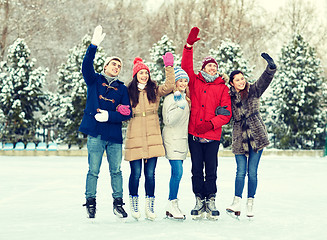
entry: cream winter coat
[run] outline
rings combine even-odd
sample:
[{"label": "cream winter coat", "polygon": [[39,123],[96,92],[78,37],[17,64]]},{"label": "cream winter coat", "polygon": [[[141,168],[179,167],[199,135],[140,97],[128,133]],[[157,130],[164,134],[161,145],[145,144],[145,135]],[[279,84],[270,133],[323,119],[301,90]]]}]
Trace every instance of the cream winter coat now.
[{"label": "cream winter coat", "polygon": [[174,94],[172,93],[165,97],[163,105],[163,112],[162,110],[164,126],[162,134],[166,153],[166,158],[170,160],[185,160],[188,152],[188,127],[190,111],[189,106],[184,98],[182,101],[185,101],[185,108],[183,109],[177,106],[177,102],[174,99]]},{"label": "cream winter coat", "polygon": [[166,80],[164,84],[158,87],[157,98],[156,102],[154,103],[148,101],[147,94],[145,90],[141,90],[140,92],[138,105],[134,108],[132,108],[133,116],[129,122],[127,129],[125,148],[125,160],[130,161],[141,159],[148,159],[148,158],[164,156],[165,152],[163,145],[160,126],[159,123],[158,110],[160,99],[161,97],[166,95],[172,91],[175,85],[175,76],[173,67],[166,67]]}]

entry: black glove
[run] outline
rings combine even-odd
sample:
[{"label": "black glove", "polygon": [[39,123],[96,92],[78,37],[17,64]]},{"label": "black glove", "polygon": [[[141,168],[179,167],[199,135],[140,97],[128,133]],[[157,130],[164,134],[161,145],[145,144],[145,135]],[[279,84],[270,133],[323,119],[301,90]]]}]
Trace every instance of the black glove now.
[{"label": "black glove", "polygon": [[218,106],[215,111],[215,114],[216,116],[219,115],[229,116],[230,115],[230,111],[226,109],[228,107],[226,106],[222,106],[224,107]]},{"label": "black glove", "polygon": [[261,55],[267,62],[270,69],[276,69],[276,66],[273,59],[266,53],[261,53]]}]

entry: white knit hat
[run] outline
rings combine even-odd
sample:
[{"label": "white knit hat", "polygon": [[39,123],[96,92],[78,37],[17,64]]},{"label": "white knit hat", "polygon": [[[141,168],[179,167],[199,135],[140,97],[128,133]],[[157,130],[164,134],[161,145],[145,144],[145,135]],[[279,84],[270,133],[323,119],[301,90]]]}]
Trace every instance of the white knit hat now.
[{"label": "white knit hat", "polygon": [[108,57],[106,58],[103,66],[103,71],[106,65],[107,66],[108,65],[110,61],[114,60],[118,60],[121,64],[121,70],[123,65],[123,62],[122,61],[119,57],[115,56],[111,56],[113,57]]}]

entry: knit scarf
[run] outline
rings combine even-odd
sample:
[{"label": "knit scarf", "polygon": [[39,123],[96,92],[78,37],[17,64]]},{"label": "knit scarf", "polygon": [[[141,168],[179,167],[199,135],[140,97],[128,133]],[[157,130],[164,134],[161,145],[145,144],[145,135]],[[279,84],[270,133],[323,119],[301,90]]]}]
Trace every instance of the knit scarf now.
[{"label": "knit scarf", "polygon": [[[256,144],[254,140],[252,131],[249,126],[247,122],[248,117],[249,119],[247,108],[248,110],[248,99],[242,99],[240,92],[237,92],[233,86],[232,86],[229,91],[231,98],[232,102],[234,102],[236,106],[236,107],[233,111],[234,121],[239,123],[240,121],[242,134],[241,133],[242,139],[242,146],[247,157],[249,156],[249,146],[250,144],[252,148],[256,153],[258,150]],[[247,92],[249,89],[249,85],[247,85]],[[239,119],[235,119],[235,115],[237,118]]]},{"label": "knit scarf", "polygon": [[201,70],[202,71],[200,71],[202,75],[207,83],[212,82],[216,81],[214,80],[218,78],[219,74],[217,73],[214,75],[213,76]]},{"label": "knit scarf", "polygon": [[143,90],[146,86],[146,84],[143,84],[138,82],[138,84],[137,85],[139,90]]},{"label": "knit scarf", "polygon": [[118,76],[114,77],[111,77],[104,73],[104,70],[103,72],[102,70],[101,75],[104,76],[108,83],[109,86],[112,82],[113,82],[117,80],[118,80]]}]

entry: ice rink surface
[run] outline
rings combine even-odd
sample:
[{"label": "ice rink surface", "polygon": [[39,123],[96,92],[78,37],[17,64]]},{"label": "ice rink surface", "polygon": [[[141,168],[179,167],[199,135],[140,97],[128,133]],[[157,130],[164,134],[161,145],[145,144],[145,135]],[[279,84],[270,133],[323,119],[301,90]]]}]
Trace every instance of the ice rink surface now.
[{"label": "ice rink surface", "polygon": [[[225,213],[225,209],[232,201],[234,190],[234,181],[236,165],[233,157],[225,157],[219,158],[218,178],[218,191],[216,201],[216,205],[221,214],[218,221],[211,221],[207,220],[195,221],[191,219],[190,212],[194,206],[195,201],[191,186],[190,159],[186,159],[184,163],[184,173],[179,190],[180,207],[186,215],[186,221],[177,221],[165,219],[165,209],[168,197],[168,184],[170,176],[170,166],[166,157],[159,158],[156,170],[156,201],[155,208],[158,218],[152,222],[144,219],[144,177],[142,176],[139,190],[142,218],[137,222],[129,216],[125,222],[119,221],[113,214],[110,181],[107,162],[104,157],[98,182],[97,207],[97,214],[94,220],[86,218],[86,211],[82,205],[85,201],[84,196],[87,167],[87,157],[64,157],[50,156],[46,157],[0,156],[0,240],[77,240],[90,239],[103,240],[126,239],[130,240],[163,239],[171,240],[176,239],[275,239],[304,240],[327,239],[326,233],[327,223],[326,217],[327,211],[327,158],[317,157],[297,157],[263,156],[259,165],[258,178],[258,188],[254,204],[255,216],[253,220],[249,221],[243,212],[239,221],[233,219]],[[128,191],[129,163],[123,160],[122,165],[124,184],[124,194],[125,210],[129,213]],[[246,193],[247,189],[245,186],[242,205],[245,211]]]}]

